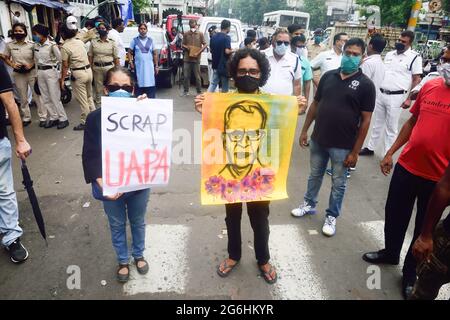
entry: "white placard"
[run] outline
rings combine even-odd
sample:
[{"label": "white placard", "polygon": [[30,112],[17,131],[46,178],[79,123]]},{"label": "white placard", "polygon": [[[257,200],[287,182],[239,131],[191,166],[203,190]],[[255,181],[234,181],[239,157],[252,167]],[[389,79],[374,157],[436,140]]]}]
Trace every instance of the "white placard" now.
[{"label": "white placard", "polygon": [[119,192],[127,192],[145,189],[155,185],[167,185],[169,180],[170,172],[173,117],[173,100],[147,99],[139,101],[135,99],[123,98],[102,97],[102,164],[103,196],[113,195]]}]

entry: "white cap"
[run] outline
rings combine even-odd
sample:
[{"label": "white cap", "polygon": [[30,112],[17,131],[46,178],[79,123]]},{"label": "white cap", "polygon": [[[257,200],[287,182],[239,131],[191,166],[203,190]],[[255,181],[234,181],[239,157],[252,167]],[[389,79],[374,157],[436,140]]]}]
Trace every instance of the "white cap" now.
[{"label": "white cap", "polygon": [[77,20],[74,16],[70,16],[68,17],[67,17],[66,21],[66,25],[68,29],[72,30],[76,30],[78,29],[77,24]]}]

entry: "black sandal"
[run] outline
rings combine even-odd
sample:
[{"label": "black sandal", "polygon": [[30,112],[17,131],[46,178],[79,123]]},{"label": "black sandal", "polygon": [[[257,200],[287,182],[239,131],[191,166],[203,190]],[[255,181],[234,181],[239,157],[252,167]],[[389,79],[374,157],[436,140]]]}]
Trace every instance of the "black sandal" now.
[{"label": "black sandal", "polygon": [[[134,259],[138,273],[142,275],[143,275],[147,274],[149,270],[149,266],[147,261],[143,258],[145,257],[140,257],[142,258],[136,258]],[[142,262],[140,261],[145,262],[145,265],[142,267],[138,267],[138,262]]]},{"label": "black sandal", "polygon": [[[239,261],[235,261],[237,262],[233,265],[228,265],[227,260],[226,258],[217,268],[217,272],[219,276],[224,278],[228,276],[239,263]],[[224,268],[222,269],[225,271],[221,271],[220,268],[223,265]],[[229,269],[230,270],[226,272],[227,269]]]},{"label": "black sandal", "polygon": [[[259,266],[259,269],[261,273],[261,277],[263,277],[265,281],[269,284],[273,284],[277,282],[277,274],[275,268],[271,265],[269,263],[270,267],[268,272],[266,272],[264,271],[262,267],[263,266]],[[275,272],[275,276],[272,278],[271,274]]]},{"label": "black sandal", "polygon": [[[117,280],[122,283],[124,283],[128,281],[129,279],[130,270],[129,269],[129,265],[127,264],[119,264],[119,267],[117,271]],[[128,273],[126,274],[121,274],[120,271],[126,268],[128,271]]]}]

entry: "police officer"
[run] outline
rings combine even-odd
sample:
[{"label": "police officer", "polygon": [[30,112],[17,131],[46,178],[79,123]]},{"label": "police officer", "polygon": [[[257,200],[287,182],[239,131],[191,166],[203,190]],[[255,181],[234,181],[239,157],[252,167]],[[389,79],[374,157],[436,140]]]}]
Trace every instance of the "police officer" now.
[{"label": "police officer", "polygon": [[[33,88],[36,80],[36,72],[34,62],[34,43],[26,39],[27,35],[28,35],[26,26],[22,23],[13,24],[13,34],[14,40],[7,44],[5,53],[6,61],[13,69],[13,78],[19,93],[20,102],[20,106],[23,116],[23,125],[28,126],[31,122],[31,114],[28,101],[28,93],[29,88]],[[45,126],[47,118],[47,114],[46,110],[41,103],[40,98],[33,89],[33,99],[36,104],[41,127]]]},{"label": "police officer", "polygon": [[97,28],[99,35],[98,37],[91,41],[91,45],[88,54],[90,63],[93,70],[94,80],[94,99],[96,107],[100,107],[101,101],[101,96],[103,92],[104,81],[107,71],[116,65],[117,66],[120,64],[120,60],[118,56],[117,46],[114,40],[108,38],[108,30],[105,22],[99,22]]},{"label": "police officer", "polygon": [[411,49],[415,36],[412,31],[403,31],[395,45],[396,50],[387,53],[384,62],[386,71],[384,78],[379,89],[381,92],[378,97],[374,114],[374,122],[369,142],[366,148],[361,151],[360,155],[365,156],[372,156],[384,132],[384,137],[382,154],[384,155],[392,146],[398,134],[398,124],[402,109],[408,109],[411,105],[410,93],[411,89],[416,87],[421,81],[421,76],[423,72],[422,65],[422,59],[420,55]]},{"label": "police officer", "polygon": [[37,68],[37,75],[39,88],[41,95],[42,103],[47,110],[48,120],[44,128],[51,128],[55,126],[59,129],[63,129],[69,125],[68,119],[60,98],[61,94],[59,83],[59,73],[57,69],[57,65],[61,60],[61,53],[56,43],[48,39],[49,29],[43,25],[37,24],[32,29],[33,35],[33,39],[35,42],[34,55]]},{"label": "police officer", "polygon": [[95,110],[95,108],[92,96],[92,80],[93,78],[86,50],[82,41],[75,38],[77,33],[77,28],[76,24],[70,23],[62,24],[62,36],[64,39],[64,43],[61,49],[62,63],[62,69],[60,81],[60,86],[62,90],[64,87],[64,80],[70,67],[72,73],[73,89],[75,97],[80,105],[81,111],[81,117],[80,124],[73,128],[77,131],[84,130],[87,115],[91,112]]}]

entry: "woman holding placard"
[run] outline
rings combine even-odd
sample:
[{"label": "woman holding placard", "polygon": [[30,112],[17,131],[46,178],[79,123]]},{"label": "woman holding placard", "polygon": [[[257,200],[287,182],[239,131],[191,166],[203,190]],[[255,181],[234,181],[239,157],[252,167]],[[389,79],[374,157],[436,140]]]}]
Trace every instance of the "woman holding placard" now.
[{"label": "woman holding placard", "polygon": [[[149,266],[143,255],[145,247],[145,216],[150,193],[150,189],[121,193],[111,196],[103,196],[102,189],[103,184],[102,175],[102,148],[101,125],[101,109],[98,109],[88,115],[84,136],[83,152],[82,156],[84,173],[86,182],[92,184],[92,191],[94,198],[103,201],[104,209],[109,221],[111,232],[113,246],[116,252],[119,265],[117,272],[117,278],[119,282],[127,282],[129,278],[129,253],[127,242],[126,228],[127,216],[130,224],[132,239],[132,256],[135,262],[137,270],[139,274],[145,274],[149,271]],[[116,66],[107,72],[105,78],[105,95],[112,97],[121,97],[132,98],[134,91],[134,84],[130,72],[122,67]],[[145,95],[138,97],[138,100],[147,98]]]}]

